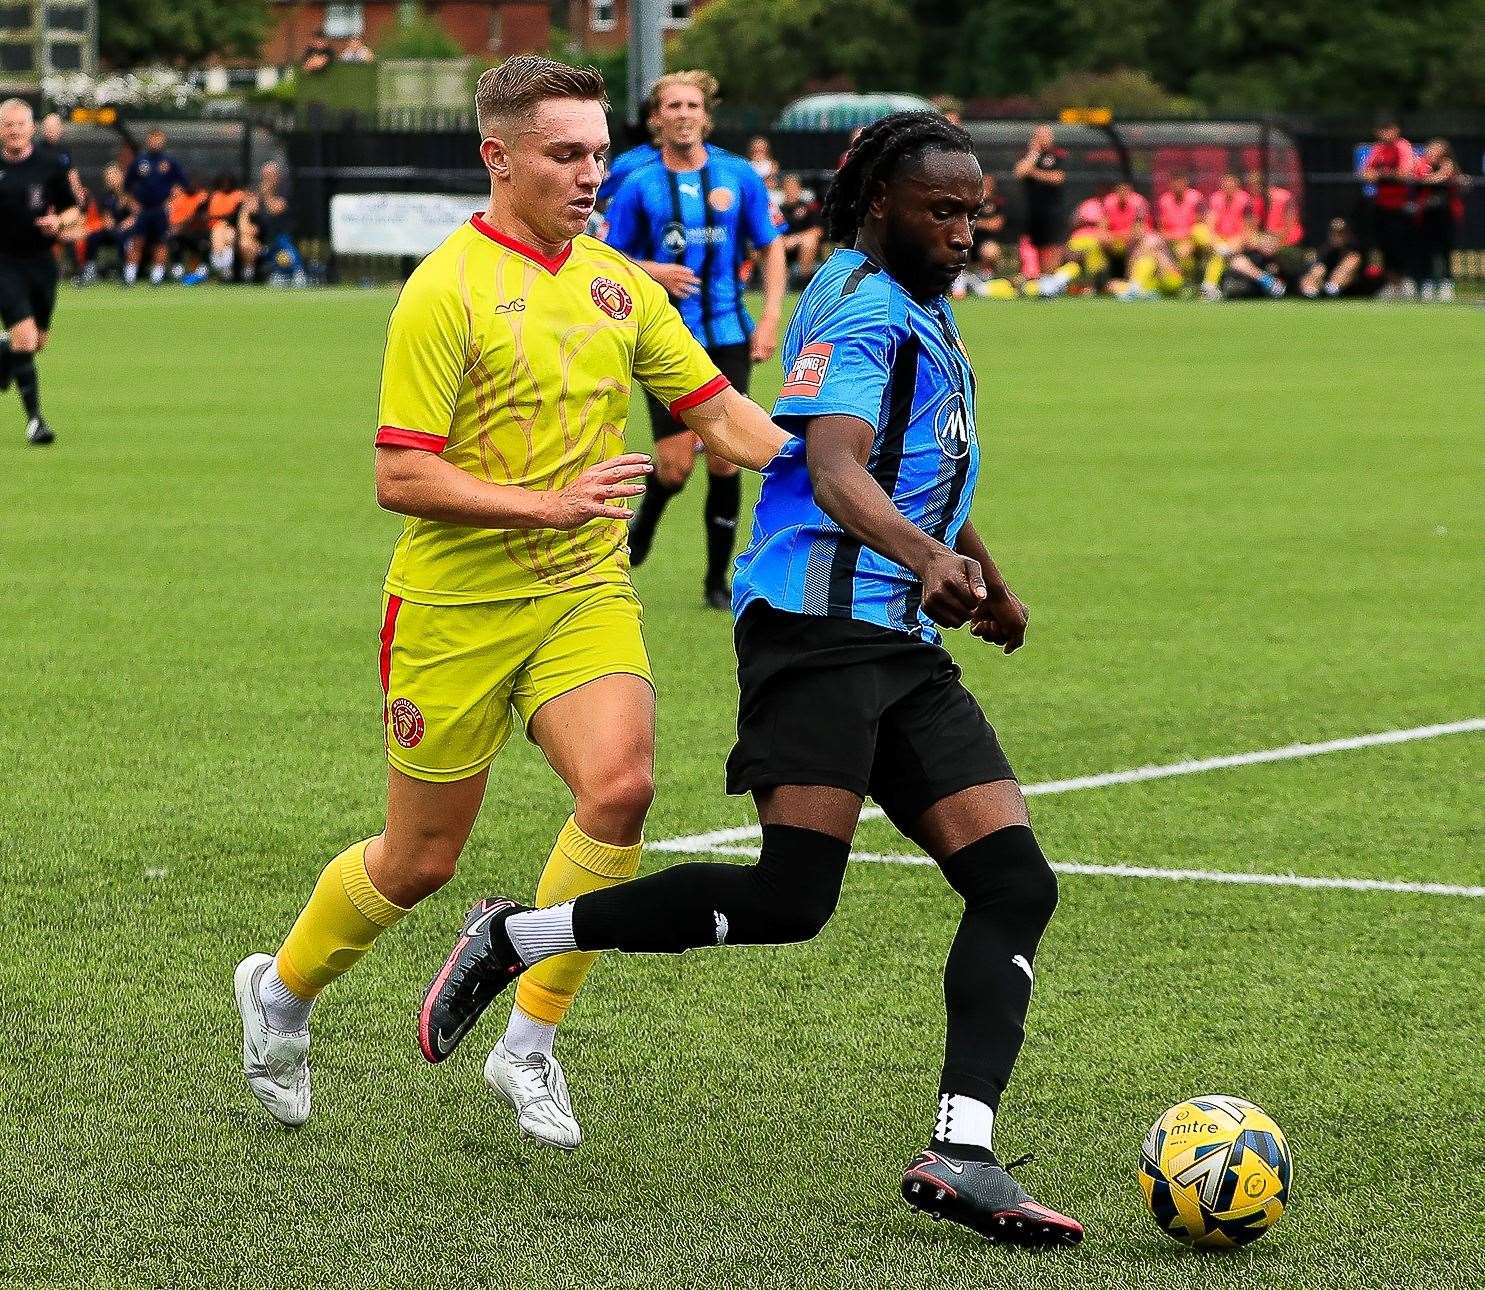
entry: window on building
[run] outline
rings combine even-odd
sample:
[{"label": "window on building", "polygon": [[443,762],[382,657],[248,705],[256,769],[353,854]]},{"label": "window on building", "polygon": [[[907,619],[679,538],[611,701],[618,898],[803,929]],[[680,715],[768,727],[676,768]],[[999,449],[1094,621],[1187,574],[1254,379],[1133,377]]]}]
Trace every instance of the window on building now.
[{"label": "window on building", "polygon": [[615,29],[617,24],[616,11],[617,0],[589,0],[590,29],[594,31],[609,31]]},{"label": "window on building", "polygon": [[662,25],[667,28],[683,28],[689,26],[692,15],[692,0],[666,0],[662,16]]},{"label": "window on building", "polygon": [[353,36],[361,36],[364,32],[364,3],[354,2],[352,3],[328,3],[325,8],[324,29],[326,36],[332,39],[343,39]]}]

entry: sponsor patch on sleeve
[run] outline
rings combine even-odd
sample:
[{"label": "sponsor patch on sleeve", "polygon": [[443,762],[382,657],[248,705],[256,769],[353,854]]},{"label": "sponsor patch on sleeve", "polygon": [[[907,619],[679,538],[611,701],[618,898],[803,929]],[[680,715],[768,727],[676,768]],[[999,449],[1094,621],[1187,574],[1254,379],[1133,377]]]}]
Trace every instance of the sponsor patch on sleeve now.
[{"label": "sponsor patch on sleeve", "polygon": [[780,390],[781,397],[812,397],[818,395],[826,375],[833,350],[833,344],[820,342],[804,346],[797,356]]}]

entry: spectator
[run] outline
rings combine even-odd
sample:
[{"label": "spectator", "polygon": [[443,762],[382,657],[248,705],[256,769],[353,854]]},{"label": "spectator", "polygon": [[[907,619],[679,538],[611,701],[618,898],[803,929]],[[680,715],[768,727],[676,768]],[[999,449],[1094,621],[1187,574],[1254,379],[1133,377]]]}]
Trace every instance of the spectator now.
[{"label": "spectator", "polygon": [[933,107],[947,120],[952,124],[962,126],[963,122],[962,114],[963,106],[961,101],[953,95],[947,94],[939,94],[932,99]]},{"label": "spectator", "polygon": [[783,230],[782,240],[793,278],[800,286],[807,282],[815,270],[824,233],[821,206],[812,192],[804,189],[798,175],[790,173],[783,176],[779,212]]},{"label": "spectator", "polygon": [[209,195],[206,190],[182,186],[175,190],[168,205],[170,221],[170,243],[175,275],[184,285],[199,285],[208,275],[206,267],[209,239],[206,210]]},{"label": "spectator", "polygon": [[125,250],[135,231],[133,222],[139,211],[139,205],[124,187],[124,168],[116,163],[110,163],[103,171],[104,191],[95,199],[90,193],[84,216],[85,236],[80,245],[82,260],[82,283],[95,282],[99,277],[98,254],[104,247],[112,247],[121,263],[125,257]]},{"label": "spectator", "polygon": [[189,181],[185,171],[171,155],[165,152],[166,136],[157,126],[147,133],[144,151],[133,159],[125,174],[125,189],[141,207],[134,221],[134,234],[126,251],[125,282],[131,284],[136,281],[140,263],[147,248],[153,252],[149,278],[153,286],[164,281],[169,248],[170,225],[168,203],[177,189],[186,187]]},{"label": "spectator", "polygon": [[258,186],[244,200],[238,217],[238,248],[243,279],[248,281],[263,275],[269,282],[291,282],[295,285],[304,285],[306,279],[302,258],[291,237],[292,217],[288,201],[281,192],[282,173],[278,163],[269,161],[262,166]]},{"label": "spectator", "polygon": [[1063,240],[1063,190],[1066,177],[1064,168],[1065,153],[1055,146],[1055,138],[1050,125],[1038,125],[1032,132],[1027,151],[1014,167],[1014,176],[1022,183],[1026,209],[1026,238],[1034,254],[1038,274],[1050,273],[1060,265]]},{"label": "spectator", "polygon": [[1128,180],[1120,180],[1103,202],[1106,237],[1105,246],[1109,257],[1117,263],[1116,272],[1125,270],[1132,249],[1148,230],[1150,223],[1150,209],[1148,201],[1136,191]]},{"label": "spectator", "polygon": [[1366,274],[1363,265],[1363,253],[1346,220],[1336,217],[1329,224],[1327,245],[1300,280],[1299,291],[1306,299],[1365,296],[1375,294],[1380,286],[1380,277]]},{"label": "spectator", "polygon": [[306,75],[312,75],[323,71],[330,66],[334,58],[334,52],[331,44],[324,31],[320,30],[316,32],[307,45],[301,56],[299,70]]},{"label": "spectator", "polygon": [[779,172],[779,166],[772,153],[770,141],[762,135],[752,137],[749,143],[747,157],[749,164],[766,186],[777,183]]},{"label": "spectator", "polygon": [[210,262],[213,270],[222,281],[232,279],[235,265],[238,219],[246,194],[237,175],[223,171],[214,179],[207,203],[207,214],[210,249]]},{"label": "spectator", "polygon": [[1002,260],[1002,242],[1006,228],[1006,216],[995,178],[991,173],[983,176],[982,204],[972,229],[971,269],[983,277],[994,277]]},{"label": "spectator", "polygon": [[50,112],[43,116],[39,123],[39,131],[43,145],[56,153],[67,172],[69,181],[81,209],[86,194],[79,173],[74,165],[72,156],[64,141],[64,123],[62,117],[57,112]]},{"label": "spectator", "polygon": [[363,64],[373,62],[375,57],[373,50],[364,41],[360,35],[352,35],[342,45],[337,57],[339,62]]},{"label": "spectator", "polygon": [[1156,206],[1156,230],[1166,242],[1185,274],[1194,275],[1198,254],[1208,249],[1211,242],[1210,232],[1204,220],[1206,213],[1206,201],[1198,190],[1190,184],[1188,174],[1180,172],[1173,174],[1168,188],[1158,196]]},{"label": "spectator", "polygon": [[1452,301],[1454,297],[1452,261],[1456,230],[1463,217],[1463,178],[1454,159],[1450,144],[1441,137],[1430,140],[1414,164],[1417,262],[1414,272],[1423,298]]},{"label": "spectator", "polygon": [[1402,136],[1397,122],[1389,119],[1378,125],[1375,142],[1362,161],[1360,176],[1370,190],[1371,223],[1387,283],[1387,293],[1409,296],[1414,293],[1415,285],[1408,275],[1413,269],[1412,241],[1414,229],[1409,210],[1414,180],[1414,159],[1412,147]]}]

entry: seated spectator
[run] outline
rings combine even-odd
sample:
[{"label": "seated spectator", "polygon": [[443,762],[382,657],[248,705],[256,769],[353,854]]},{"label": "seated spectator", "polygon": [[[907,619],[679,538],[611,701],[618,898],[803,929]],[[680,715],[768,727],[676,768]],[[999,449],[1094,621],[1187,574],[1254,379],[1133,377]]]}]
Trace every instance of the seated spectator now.
[{"label": "seated spectator", "polygon": [[1299,291],[1306,299],[1372,296],[1381,290],[1382,281],[1380,273],[1369,274],[1365,271],[1362,250],[1345,218],[1335,218],[1329,225],[1327,244],[1300,280]]},{"label": "seated spectator", "polygon": [[992,268],[999,265],[1002,254],[1002,242],[1006,229],[1005,207],[999,193],[995,177],[987,173],[983,179],[982,205],[972,228],[971,268],[978,270]]},{"label": "seated spectator", "polygon": [[288,201],[281,192],[282,172],[278,163],[269,161],[262,166],[258,184],[242,203],[238,219],[238,249],[243,280],[248,281],[261,277],[268,281],[304,285],[306,279],[302,258],[291,237],[292,216]]},{"label": "seated spectator", "polygon": [[808,281],[816,267],[824,234],[821,206],[811,191],[804,189],[798,176],[791,173],[783,176],[779,211],[782,229],[782,239],[792,278],[801,285]]},{"label": "seated spectator", "polygon": [[1078,205],[1074,214],[1073,229],[1068,239],[1067,248],[1070,261],[1079,264],[1089,280],[1089,285],[1095,290],[1099,289],[1107,274],[1109,266],[1107,252],[1108,232],[1104,209],[1105,195],[1095,195],[1086,199]]},{"label": "seated spectator", "polygon": [[104,247],[112,248],[119,262],[123,261],[125,249],[134,232],[134,219],[139,210],[139,204],[124,188],[124,168],[114,162],[105,167],[103,174],[104,188],[100,195],[87,194],[88,200],[84,207],[84,221],[85,235],[79,245],[83,283],[95,282],[99,276],[98,254]]},{"label": "seated spectator", "polygon": [[246,195],[237,176],[229,172],[222,172],[214,179],[207,203],[207,218],[210,243],[210,262],[213,270],[222,281],[229,281],[233,277],[237,244],[237,220]]},{"label": "seated spectator", "polygon": [[770,141],[765,137],[760,135],[749,140],[747,159],[751,167],[766,184],[773,180],[779,175],[779,166],[772,153]]},{"label": "seated spectator", "polygon": [[1189,183],[1189,176],[1183,172],[1172,175],[1169,186],[1157,198],[1157,231],[1165,240],[1185,274],[1194,274],[1198,254],[1210,246],[1210,234],[1205,221],[1206,203],[1200,192]]},{"label": "seated spectator", "polygon": [[334,52],[331,44],[324,31],[320,29],[310,40],[301,56],[299,70],[308,75],[317,74],[330,66],[334,58]]},{"label": "seated spectator", "polygon": [[1129,253],[1136,239],[1136,225],[1149,226],[1150,212],[1148,201],[1134,190],[1130,181],[1121,180],[1104,200],[1103,207],[1106,236],[1105,249],[1111,258],[1127,263]]},{"label": "seated spectator", "polygon": [[374,61],[375,56],[372,50],[359,35],[352,35],[343,44],[337,56],[340,62],[349,63],[369,63]]},{"label": "seated spectator", "polygon": [[209,193],[204,189],[196,189],[183,185],[175,190],[168,203],[169,223],[169,243],[176,277],[186,285],[197,285],[207,278],[206,260],[209,249],[209,237],[206,210]]}]

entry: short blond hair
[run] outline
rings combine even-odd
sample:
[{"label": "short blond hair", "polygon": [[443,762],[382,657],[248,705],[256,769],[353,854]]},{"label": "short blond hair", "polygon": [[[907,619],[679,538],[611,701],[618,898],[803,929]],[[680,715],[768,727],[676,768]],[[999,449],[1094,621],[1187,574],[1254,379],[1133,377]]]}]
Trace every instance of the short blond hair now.
[{"label": "short blond hair", "polygon": [[647,118],[653,116],[658,112],[664,91],[672,86],[684,85],[701,91],[705,111],[710,117],[718,100],[719,83],[710,72],[698,69],[673,71],[662,75],[653,83],[645,100]]},{"label": "short blond hair", "polygon": [[536,55],[516,55],[481,73],[477,83],[474,98],[477,123],[483,138],[526,115],[540,102],[553,97],[597,101],[607,110],[609,105],[602,75],[591,66],[576,67]]}]

